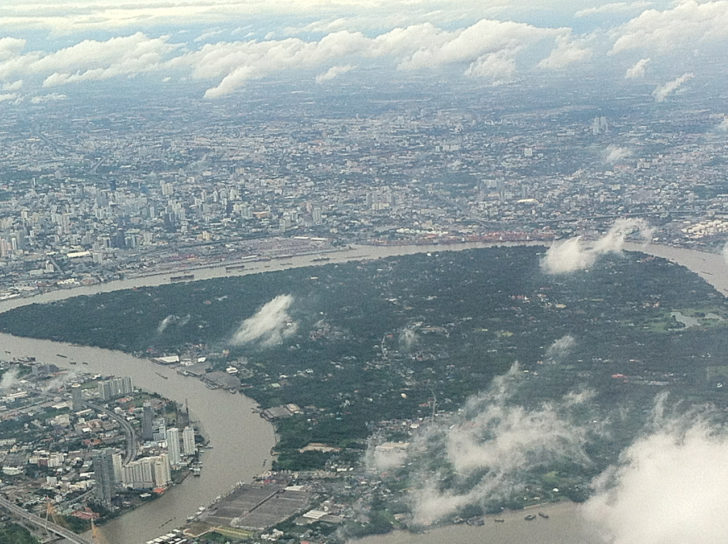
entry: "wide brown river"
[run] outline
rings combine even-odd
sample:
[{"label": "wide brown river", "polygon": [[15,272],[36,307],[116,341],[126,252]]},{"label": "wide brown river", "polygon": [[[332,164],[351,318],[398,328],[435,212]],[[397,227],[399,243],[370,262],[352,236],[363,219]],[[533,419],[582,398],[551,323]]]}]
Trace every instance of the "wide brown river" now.
[{"label": "wide brown river", "polygon": [[[239,481],[248,481],[267,468],[275,439],[272,426],[253,412],[254,402],[244,396],[210,389],[198,380],[181,376],[171,369],[119,352],[0,334],[0,345],[15,357],[28,356],[74,370],[112,375],[131,376],[135,385],[182,403],[188,403],[193,419],[199,421],[213,448],[204,452],[204,466],[201,478],[190,478],[150,504],[122,516],[102,527],[102,536],[111,544],[141,544],[183,524],[187,517],[225,493]],[[504,523],[487,523],[481,527],[460,526],[439,528],[424,534],[395,533],[364,539],[360,544],[433,544],[442,542],[469,544],[488,542],[508,544],[513,543],[596,543],[602,541],[581,518],[575,505],[565,503],[547,508],[549,520],[524,521],[521,513],[507,514]],[[638,250],[674,261],[699,274],[724,294],[728,294],[728,268],[720,255],[663,246],[628,245],[627,249]],[[0,303],[0,312],[29,303],[64,299],[72,296],[169,283],[169,273],[153,276],[117,281],[95,286],[57,291],[25,299],[14,299]],[[431,251],[458,250],[490,246],[483,244],[458,244],[445,246],[356,247],[329,254],[327,263],[369,259]],[[234,275],[242,275],[324,263],[312,255],[279,260],[247,263],[245,268],[230,275],[223,267],[194,270],[195,280]]]}]

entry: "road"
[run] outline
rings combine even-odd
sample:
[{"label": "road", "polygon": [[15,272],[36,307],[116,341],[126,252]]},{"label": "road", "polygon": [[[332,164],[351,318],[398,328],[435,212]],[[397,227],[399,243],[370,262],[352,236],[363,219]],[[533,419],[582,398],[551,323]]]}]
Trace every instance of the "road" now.
[{"label": "road", "polygon": [[131,424],[123,417],[108,409],[98,405],[87,402],[86,404],[97,411],[102,412],[121,425],[126,437],[126,450],[123,464],[125,465],[134,460],[137,453],[137,439]]},{"label": "road", "polygon": [[32,524],[41,529],[46,529],[50,532],[64,538],[68,541],[74,544],[92,544],[87,539],[63,527],[29,512],[3,497],[0,497],[0,507],[8,511],[13,515],[23,519],[27,522]]}]

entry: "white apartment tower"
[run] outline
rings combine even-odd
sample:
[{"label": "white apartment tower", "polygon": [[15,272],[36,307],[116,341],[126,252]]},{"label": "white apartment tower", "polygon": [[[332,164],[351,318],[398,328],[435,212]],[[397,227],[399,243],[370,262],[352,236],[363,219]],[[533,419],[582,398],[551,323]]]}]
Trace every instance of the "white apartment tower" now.
[{"label": "white apartment tower", "polygon": [[194,455],[196,450],[195,445],[195,438],[194,431],[193,427],[188,425],[184,429],[182,434],[182,438],[183,454],[186,456]]},{"label": "white apartment tower", "polygon": [[179,431],[177,428],[169,428],[166,432],[167,449],[169,457],[169,461],[172,466],[177,466],[181,464],[180,440]]},{"label": "white apartment tower", "polygon": [[157,487],[165,487],[171,483],[171,473],[169,459],[167,454],[160,454],[156,459],[154,463],[154,480]]}]

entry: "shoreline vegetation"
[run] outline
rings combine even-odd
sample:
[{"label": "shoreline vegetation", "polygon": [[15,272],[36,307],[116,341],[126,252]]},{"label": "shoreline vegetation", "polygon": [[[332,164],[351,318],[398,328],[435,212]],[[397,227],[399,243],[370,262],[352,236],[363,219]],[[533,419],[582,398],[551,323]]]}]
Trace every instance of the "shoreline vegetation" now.
[{"label": "shoreline vegetation", "polygon": [[[0,314],[29,304],[57,301],[83,295],[118,291],[133,288],[167,285],[172,277],[178,277],[192,271],[194,277],[184,281],[199,281],[217,278],[227,278],[292,269],[301,267],[318,266],[356,261],[364,262],[382,258],[433,252],[457,251],[503,247],[540,247],[546,249],[551,245],[549,241],[535,240],[530,241],[421,243],[413,244],[381,245],[353,244],[344,248],[327,250],[323,259],[320,253],[275,257],[260,257],[250,260],[245,260],[243,265],[236,265],[238,261],[180,267],[175,269],[154,271],[141,275],[106,281],[89,285],[62,286],[46,291],[0,300]],[[723,257],[718,253],[702,248],[697,249],[661,244],[627,241],[624,245],[624,251],[639,252],[663,258],[690,269],[723,294],[728,296],[728,280],[724,280],[717,274],[726,267]]]},{"label": "shoreline vegetation", "polygon": [[[693,254],[688,256],[692,261],[686,265],[691,268],[691,271],[699,274],[705,279],[710,279],[717,280],[716,276],[709,269],[713,268],[719,265],[716,259],[722,260],[720,256],[711,254],[698,252],[693,250],[688,250],[673,248],[666,246],[641,246],[632,244],[628,247],[630,251],[637,251],[653,255],[657,254],[662,257],[673,260],[679,259],[679,253],[691,252]],[[320,270],[330,269],[333,264],[335,269],[338,265],[352,261],[359,262],[360,265],[352,264],[351,268],[357,268],[361,266],[366,266],[367,263],[378,263],[387,261],[379,261],[383,256],[378,253],[378,251],[374,251],[368,256],[362,255],[362,248],[360,247],[355,250],[359,253],[353,256],[349,255],[341,255],[340,261],[334,253],[327,261],[321,261],[307,265],[298,264],[293,260],[287,260],[286,262],[274,263],[273,266],[267,263],[268,269],[259,271],[265,274],[266,278],[270,278],[273,273],[305,266],[321,266]],[[403,253],[397,253],[397,248],[387,247],[386,257],[394,257],[398,255],[419,255],[421,265],[424,259],[423,255],[427,255],[431,252],[435,252],[443,254],[466,249],[472,249],[473,244],[469,244],[461,247],[449,245],[443,246],[424,247],[420,246],[408,246],[401,248]],[[263,384],[268,391],[263,397],[259,396],[253,396],[254,400],[259,403],[263,400],[263,405],[267,408],[272,407],[274,403],[279,397],[284,400],[282,396],[277,396],[276,392],[270,392],[270,385],[277,382],[269,382]],[[290,438],[290,430],[284,426],[296,422],[296,418],[288,419],[282,420],[276,420],[276,438],[284,440]],[[506,363],[512,363],[514,357],[510,356],[508,361],[493,361],[493,371],[490,375],[485,377],[485,381],[482,382],[481,387],[485,384],[489,383],[491,378],[496,375],[501,374],[507,367]],[[541,503],[526,507],[531,511],[538,509],[544,509],[544,512],[548,514],[547,510],[554,508],[562,508],[560,505],[564,504],[563,497],[558,497],[558,500]],[[354,442],[348,445],[354,452],[362,452],[361,446],[362,446],[361,440],[365,439],[366,435],[361,436],[347,437],[351,440],[353,437]],[[233,277],[244,276],[251,276],[257,272],[250,269],[245,271],[242,275],[240,270],[236,270],[234,274],[227,275]],[[429,393],[425,395],[419,395],[423,398],[415,397],[412,402],[425,403],[429,402]],[[393,344],[389,346],[385,346],[386,343],[383,339],[379,349],[386,352],[387,347],[390,351],[394,351],[395,347]],[[665,327],[665,331],[670,330],[671,324],[651,323],[650,327]],[[509,335],[505,335],[496,334],[492,338],[491,336],[490,341],[500,341],[504,338],[509,338]],[[720,306],[723,301],[710,299],[710,311],[714,310],[713,305]],[[398,322],[396,323],[388,323],[392,331],[396,331],[402,323]],[[500,348],[508,348],[512,351],[513,346],[505,340]],[[725,294],[725,285],[715,285],[711,282],[716,289],[718,289]],[[99,347],[108,347],[113,349],[117,349],[124,346],[112,345],[103,345]],[[524,244],[509,244],[505,247],[524,247]],[[56,340],[68,341],[68,338],[59,337],[59,338],[52,337],[51,339]],[[19,301],[28,304],[33,304],[33,299]],[[300,456],[294,463],[306,462],[301,456]],[[69,290],[62,294],[73,296],[73,290]],[[310,457],[318,457],[318,459],[313,459],[313,463],[320,462],[320,456],[307,456]],[[187,284],[181,285],[189,289],[196,284]],[[228,295],[213,292],[212,294],[216,296],[226,296]],[[412,315],[403,321],[406,322],[412,322]],[[210,300],[209,295],[212,293],[205,293],[205,300]],[[698,314],[705,309],[702,307],[695,310]],[[279,357],[277,364],[283,364],[283,359]],[[529,261],[529,267],[534,263],[532,256]],[[277,439],[277,447],[281,453],[280,443]],[[371,250],[380,250],[383,248],[377,247],[372,247]],[[427,336],[419,329],[420,337]],[[442,345],[437,344],[432,350],[434,352],[436,347],[442,348]],[[442,393],[442,397],[447,398],[447,391]],[[4,310],[0,316],[0,322],[4,313],[10,310]],[[285,465],[280,465],[280,457],[279,459],[279,468],[286,468]],[[510,254],[515,255],[518,251],[511,250]],[[422,307],[427,311],[431,313],[433,310]],[[241,389],[241,392],[248,393],[247,389]],[[425,412],[429,411],[430,407],[428,403]],[[541,242],[532,245],[543,246]],[[273,387],[274,390],[280,389],[280,383],[278,387]],[[484,247],[494,247],[492,243]],[[535,254],[533,247],[529,253]],[[365,309],[373,311],[377,308],[369,308]],[[15,331],[7,330],[13,334],[17,334]],[[706,259],[710,259],[711,263],[706,263]],[[501,245],[495,244],[495,247],[502,247]],[[449,391],[451,397],[453,395],[453,391]],[[285,454],[282,462],[286,461]],[[480,266],[485,263],[479,261]],[[171,287],[180,287],[180,285],[175,285]],[[287,355],[282,352],[281,357]],[[388,364],[393,362],[387,359]],[[393,361],[399,364],[402,361]],[[332,311],[327,308],[327,313]],[[342,340],[350,340],[343,337]],[[259,357],[261,351],[257,352]],[[302,468],[300,465],[295,468]],[[478,245],[478,247],[483,247],[483,245]],[[293,446],[300,445],[302,444],[295,444]],[[660,320],[663,317],[658,316]],[[505,331],[509,333],[514,331]],[[227,358],[226,363],[230,361]],[[489,519],[494,516],[488,516]],[[327,334],[332,331],[328,330]],[[194,292],[194,287],[191,288]],[[300,280],[302,278],[295,278]],[[142,287],[140,285],[135,287]],[[453,405],[457,403],[452,402]],[[355,443],[359,441],[358,445]],[[434,325],[435,327],[440,325]],[[452,333],[452,331],[447,332]]]}]

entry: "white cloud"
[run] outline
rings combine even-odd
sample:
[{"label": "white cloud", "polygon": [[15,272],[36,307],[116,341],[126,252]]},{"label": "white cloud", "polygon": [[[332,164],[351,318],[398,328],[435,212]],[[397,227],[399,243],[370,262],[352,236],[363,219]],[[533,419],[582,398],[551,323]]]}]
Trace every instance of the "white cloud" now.
[{"label": "white cloud", "polygon": [[552,359],[560,359],[570,352],[576,344],[576,339],[572,336],[567,334],[556,340],[546,349],[546,356]]},{"label": "white cloud", "polygon": [[[28,51],[25,39],[0,38],[0,83],[23,79],[26,89],[40,82],[46,87],[155,72],[160,80],[170,76],[208,81],[207,98],[223,97],[245,86],[250,81],[293,70],[315,70],[320,84],[368,61],[406,71],[454,68],[469,77],[481,78],[493,84],[511,82],[534,67],[535,62],[541,69],[561,69],[593,59],[595,52],[611,46],[613,53],[642,46],[673,53],[666,43],[685,48],[728,39],[720,8],[728,5],[728,0],[701,3],[687,0],[662,11],[651,9],[615,28],[577,34],[567,26],[547,27],[504,19],[486,18],[526,12],[536,1],[514,7],[504,0],[487,3],[487,7],[469,0],[455,7],[442,0],[395,0],[395,4],[411,5],[416,14],[393,17],[391,4],[380,0],[306,1],[289,8],[290,16],[280,20],[284,11],[282,0],[267,4],[260,0],[158,0],[152,5],[119,5],[109,0],[97,0],[72,9],[55,8],[55,14],[47,13],[49,28],[78,32],[101,28],[110,33],[130,27],[137,33],[103,40],[87,39],[56,51]],[[21,4],[0,7],[0,18],[13,24],[24,18],[42,26],[39,14],[50,7],[36,7],[35,11]],[[627,12],[647,6],[646,2],[613,2],[576,12],[583,17],[589,14]],[[271,39],[206,43],[225,34],[253,36],[267,33]],[[173,38],[137,31],[155,26],[178,29]],[[627,71],[626,78],[643,77],[648,61],[645,57]],[[267,15],[266,24],[261,28],[239,14]],[[298,32],[298,37],[287,37],[286,32]],[[298,16],[299,24],[287,28]],[[573,13],[565,5],[560,12]],[[57,4],[71,6],[68,0]]]},{"label": "white cloud", "polygon": [[18,97],[17,93],[4,93],[0,94],[0,102],[11,101],[9,100],[14,100]]},{"label": "white cloud", "polygon": [[68,373],[62,373],[56,376],[48,382],[43,385],[43,391],[57,391],[68,386],[70,384],[77,383],[79,380],[79,375],[77,371],[73,371]]},{"label": "white cloud", "polygon": [[17,80],[15,81],[6,83],[2,85],[2,90],[7,91],[17,91],[21,89],[23,85],[23,80]]},{"label": "white cloud", "polygon": [[681,0],[669,9],[662,11],[651,9],[644,12],[613,31],[615,41],[611,50],[613,54],[629,50],[647,48],[666,53],[672,53],[677,49],[691,50],[702,44],[719,42],[728,38],[728,1],[698,2],[694,0]]},{"label": "white cloud", "polygon": [[[511,402],[518,388],[522,374],[518,365],[514,365],[508,373],[495,379],[487,392],[470,398],[459,412],[448,419],[429,425],[415,437],[408,450],[408,461],[422,470],[413,480],[420,482],[412,488],[410,495],[414,524],[428,525],[455,513],[462,507],[472,504],[485,504],[495,499],[501,500],[524,492],[528,479],[524,476],[529,469],[556,462],[566,462],[589,466],[591,462],[584,448],[593,433],[601,432],[598,426],[578,425],[572,411],[583,410],[583,403],[592,398],[590,393],[581,393],[568,396],[563,403],[544,403],[530,409]],[[445,463],[452,471],[455,481],[443,489],[441,473],[432,473],[432,463],[439,468]]]},{"label": "white cloud", "polygon": [[401,467],[406,462],[407,456],[407,443],[397,443],[385,442],[379,437],[373,437],[369,439],[367,450],[365,456],[365,462],[367,470],[371,472],[380,473],[392,470]]},{"label": "white cloud", "polygon": [[149,38],[139,32],[131,36],[115,38],[102,42],[88,40],[74,46],[44,57],[32,65],[31,69],[38,72],[52,72],[44,81],[42,86],[46,87],[86,80],[100,80],[122,75],[133,75],[157,69],[168,54],[178,47],[167,43],[167,38]]},{"label": "white cloud", "polygon": [[487,54],[475,60],[468,68],[465,73],[466,76],[477,77],[490,80],[495,85],[511,81],[514,77],[517,70],[516,63],[514,56],[516,51],[505,50]]},{"label": "white cloud", "polygon": [[223,31],[221,30],[212,30],[201,33],[197,38],[196,37],[193,41],[197,43],[198,42],[204,42],[209,41],[210,38],[217,36],[223,33]]},{"label": "white cloud", "polygon": [[294,297],[290,295],[279,295],[264,305],[251,317],[243,321],[232,337],[231,344],[236,345],[255,343],[265,347],[270,347],[281,343],[297,331],[298,325],[291,317],[288,312],[294,301]]},{"label": "white cloud", "polygon": [[365,51],[370,41],[358,32],[343,31],[330,34],[318,41],[308,42],[295,38],[289,38],[282,40],[257,41],[209,44],[205,45],[200,50],[183,55],[171,61],[168,65],[173,68],[192,68],[192,76],[198,79],[214,79],[221,78],[220,82],[205,93],[205,98],[216,98],[230,93],[244,86],[246,82],[288,69],[303,69],[316,67],[330,61]]},{"label": "white cloud", "polygon": [[414,70],[463,63],[472,64],[486,55],[500,51],[517,49],[540,41],[547,38],[554,38],[563,32],[559,30],[536,27],[528,24],[484,19],[464,29],[451,32],[440,31],[432,33],[428,41],[423,40],[407,43],[410,52],[399,65],[399,69]]},{"label": "white cloud", "polygon": [[0,61],[4,60],[17,55],[24,49],[27,40],[8,37],[4,37],[0,39]]},{"label": "white cloud", "polygon": [[376,57],[390,55],[396,58],[400,58],[429,44],[433,46],[440,46],[447,42],[449,34],[441,30],[430,23],[424,23],[395,28],[385,33],[379,35],[373,38],[370,55]]},{"label": "white cloud", "polygon": [[724,119],[716,126],[716,130],[720,131],[721,132],[728,132],[728,115],[724,117]]},{"label": "white cloud", "polygon": [[27,53],[29,54],[18,55],[14,55],[4,59],[0,59],[0,81],[5,81],[16,80],[21,76],[30,75],[28,66],[40,57],[40,53]]},{"label": "white cloud", "polygon": [[[341,31],[330,34],[318,41],[306,41],[296,38],[277,40],[225,43],[205,45],[201,50],[181,56],[170,63],[172,67],[191,66],[195,77],[201,79],[221,78],[217,85],[207,90],[205,97],[214,98],[228,94],[244,86],[246,82],[286,69],[309,68],[347,58],[358,57],[391,59],[400,70],[432,69],[448,65],[465,65],[465,75],[489,78],[495,82],[509,81],[516,71],[515,56],[522,49],[545,40],[554,39],[563,34],[563,30],[540,28],[525,24],[483,19],[465,28],[452,31],[441,30],[429,23],[394,29],[370,39],[359,32]],[[587,54],[582,50],[576,52],[569,46],[574,60]]]},{"label": "white cloud", "polygon": [[67,95],[59,93],[51,93],[43,95],[35,96],[30,99],[31,104],[38,104],[63,100],[67,99]]},{"label": "white cloud", "polygon": [[575,237],[568,239],[554,242],[547,251],[541,263],[541,268],[546,272],[550,274],[563,274],[585,269],[592,265],[596,260],[596,255],[587,249],[582,242],[581,237]]},{"label": "white cloud", "polygon": [[354,69],[354,65],[345,65],[341,66],[334,66],[330,68],[325,72],[316,76],[315,81],[319,84],[332,80],[343,74],[344,74]]},{"label": "white cloud", "polygon": [[[219,79],[218,83],[205,92],[206,98],[215,98],[226,95],[244,86],[248,81],[289,69],[309,69],[347,59],[366,58],[385,58],[402,70],[414,70],[431,69],[446,65],[464,65],[465,75],[489,78],[495,82],[509,81],[516,71],[515,54],[524,48],[545,40],[551,40],[562,34],[563,30],[538,28],[527,24],[486,20],[482,20],[460,30],[446,31],[427,23],[394,29],[373,37],[368,37],[359,32],[339,31],[329,34],[317,41],[307,41],[297,38],[264,41],[226,42],[205,45],[199,50],[182,55],[168,62],[168,68],[191,68],[193,77],[200,79]],[[340,66],[352,66],[348,63],[336,65],[333,72],[319,76],[319,83],[330,76],[342,73]]]},{"label": "white cloud", "polygon": [[[490,15],[505,15],[511,6],[507,0],[489,0],[486,6],[479,0],[415,0],[303,0],[162,0],[156,0],[147,3],[112,0],[73,0],[39,1],[4,0],[0,5],[0,17],[4,27],[49,29],[56,34],[62,34],[130,29],[169,28],[174,25],[191,28],[203,25],[215,28],[225,25],[236,26],[250,23],[252,17],[268,21],[279,19],[290,25],[292,21],[302,21],[301,27],[311,26],[306,32],[328,32],[341,29],[360,28],[379,29],[429,21],[440,24],[459,23]],[[320,23],[305,22],[315,18],[324,20]],[[535,5],[539,4],[534,0],[530,0]]]},{"label": "white cloud", "polygon": [[628,235],[636,232],[645,241],[651,240],[653,230],[643,219],[618,219],[606,234],[594,241],[589,248],[583,243],[581,237],[576,237],[569,239],[554,242],[547,251],[540,264],[543,271],[548,274],[564,274],[586,269],[594,264],[601,255],[620,252]]},{"label": "white cloud", "polygon": [[157,328],[157,334],[161,334],[167,329],[171,326],[183,327],[188,324],[191,318],[189,314],[183,317],[172,314],[165,317],[159,324]]},{"label": "white cloud", "polygon": [[622,147],[614,145],[609,145],[604,153],[604,160],[607,164],[611,164],[616,163],[626,158],[630,157],[632,153],[629,149]]},{"label": "white cloud", "polygon": [[626,79],[638,79],[644,77],[646,70],[647,66],[650,62],[650,58],[643,58],[638,61],[626,71],[625,76]]},{"label": "white cloud", "polygon": [[591,16],[608,14],[610,15],[628,13],[643,9],[652,6],[654,2],[647,2],[642,1],[638,2],[615,2],[593,7],[585,8],[580,10],[575,13],[575,17],[579,18]]},{"label": "white cloud", "polygon": [[77,44],[43,56],[31,65],[33,71],[43,73],[62,70],[71,71],[86,69],[90,67],[104,67],[121,63],[137,61],[137,65],[148,64],[150,55],[157,60],[164,54],[172,51],[177,47],[167,43],[167,38],[150,38],[140,32],[128,36],[111,38],[105,41],[85,40]]},{"label": "white cloud", "polygon": [[551,69],[560,69],[577,62],[582,62],[590,59],[592,55],[592,50],[573,40],[568,35],[558,36],[556,42],[557,46],[553,49],[548,57],[539,62],[539,67]]},{"label": "white cloud", "polygon": [[685,430],[669,425],[635,442],[621,457],[619,466],[607,472],[595,482],[596,494],[582,507],[582,513],[590,523],[602,530],[607,541],[617,544],[716,544],[723,543],[728,532],[728,495],[724,492],[728,485],[728,438],[703,422],[697,422]]},{"label": "white cloud", "polygon": [[12,367],[4,372],[0,381],[0,390],[6,390],[11,388],[15,386],[20,382],[19,375],[19,371],[17,367]]},{"label": "white cloud", "polygon": [[413,328],[407,327],[402,330],[399,335],[398,340],[400,348],[405,351],[409,351],[419,342],[419,337],[417,333]]},{"label": "white cloud", "polygon": [[666,83],[663,85],[657,87],[653,92],[653,96],[657,102],[663,102],[668,96],[676,91],[686,82],[694,78],[694,73],[685,73],[679,77]]},{"label": "white cloud", "polygon": [[129,36],[111,38],[105,41],[84,40],[74,45],[49,53],[35,51],[12,57],[0,63],[0,80],[8,80],[15,77],[26,76],[40,76],[44,78],[43,85],[48,87],[86,80],[100,80],[122,75],[133,75],[160,68],[161,62],[179,46],[168,43],[168,37],[150,38],[140,32]]}]

